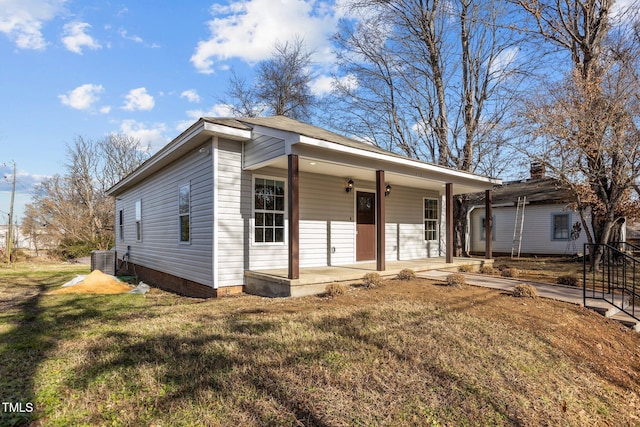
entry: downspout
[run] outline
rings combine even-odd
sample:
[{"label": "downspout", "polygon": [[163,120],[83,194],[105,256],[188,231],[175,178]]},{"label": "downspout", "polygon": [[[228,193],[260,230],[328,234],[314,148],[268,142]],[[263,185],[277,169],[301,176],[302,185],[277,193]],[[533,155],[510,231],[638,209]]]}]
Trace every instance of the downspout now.
[{"label": "downspout", "polygon": [[471,239],[470,234],[471,236],[471,215],[472,211],[477,207],[475,206],[471,206],[467,213],[466,224],[466,228],[467,232],[465,235],[465,252],[468,256],[470,253]]}]

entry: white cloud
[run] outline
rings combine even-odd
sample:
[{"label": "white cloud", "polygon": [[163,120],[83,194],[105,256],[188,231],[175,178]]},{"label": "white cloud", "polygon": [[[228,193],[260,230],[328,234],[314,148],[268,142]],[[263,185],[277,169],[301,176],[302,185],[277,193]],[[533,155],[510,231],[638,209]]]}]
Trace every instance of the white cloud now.
[{"label": "white cloud", "polygon": [[83,54],[82,49],[85,47],[92,50],[100,49],[102,46],[97,42],[88,34],[85,32],[92,28],[90,24],[83,22],[76,22],[78,21],[65,24],[63,28],[63,33],[62,42],[69,51],[79,54]]},{"label": "white cloud", "polygon": [[101,114],[109,114],[111,110],[111,107],[109,106],[104,106],[99,109],[99,110]]},{"label": "white cloud", "polygon": [[180,96],[181,98],[185,98],[190,102],[199,103],[201,99],[196,90],[194,89],[190,89],[182,92]]},{"label": "white cloud", "polygon": [[[311,82],[310,87],[311,91],[313,95],[321,97],[329,94],[333,90],[334,84],[334,78],[330,76],[326,75],[322,75],[317,78]],[[356,76],[352,74],[349,74],[339,78],[339,83],[344,86],[350,89],[354,89],[358,87],[358,82]]]},{"label": "white cloud", "polygon": [[238,58],[247,62],[255,62],[268,58],[272,52],[274,44],[278,41],[283,42],[291,40],[296,36],[303,36],[307,49],[316,53],[314,60],[318,62],[334,62],[327,36],[335,30],[338,16],[334,7],[331,3],[319,0],[240,0],[225,6],[216,4],[209,9],[214,17],[208,24],[211,35],[209,39],[199,42],[190,60],[198,72],[212,74],[214,63],[219,63],[232,58]]},{"label": "white cloud", "polygon": [[215,104],[208,110],[197,109],[193,110],[189,110],[185,113],[189,119],[182,121],[177,124],[175,129],[180,132],[184,131],[186,129],[193,124],[199,119],[203,117],[233,117],[233,112],[232,107],[226,104]]},{"label": "white cloud", "polygon": [[78,110],[87,110],[91,108],[93,104],[99,100],[99,94],[105,91],[102,85],[84,84],[62,95],[58,96],[62,103],[62,104]]},{"label": "white cloud", "polygon": [[151,147],[151,151],[154,152],[166,145],[171,140],[163,134],[167,131],[167,126],[163,123],[155,123],[148,127],[146,125],[135,120],[124,120],[120,126],[120,131],[126,135],[140,140],[143,145],[148,145]]},{"label": "white cloud", "polygon": [[133,89],[125,96],[126,101],[124,106],[122,108],[128,111],[143,110],[148,111],[154,108],[155,102],[153,96],[149,95],[144,87]]},{"label": "white cloud", "polygon": [[136,35],[128,35],[128,32],[124,29],[120,29],[119,31],[118,29],[118,33],[122,38],[138,43],[142,43],[144,42],[142,38]]},{"label": "white cloud", "polygon": [[44,50],[47,44],[41,31],[44,24],[53,19],[64,10],[64,5],[67,0],[2,0],[0,3],[0,33],[3,33],[21,49]]}]

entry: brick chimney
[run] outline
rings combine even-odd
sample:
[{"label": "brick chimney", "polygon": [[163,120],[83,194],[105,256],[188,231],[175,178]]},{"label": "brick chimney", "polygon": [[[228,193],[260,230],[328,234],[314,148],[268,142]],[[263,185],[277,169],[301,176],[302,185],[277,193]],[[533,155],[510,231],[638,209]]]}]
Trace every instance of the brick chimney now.
[{"label": "brick chimney", "polygon": [[530,166],[530,179],[541,179],[545,177],[546,171],[544,164],[537,162],[532,162]]}]

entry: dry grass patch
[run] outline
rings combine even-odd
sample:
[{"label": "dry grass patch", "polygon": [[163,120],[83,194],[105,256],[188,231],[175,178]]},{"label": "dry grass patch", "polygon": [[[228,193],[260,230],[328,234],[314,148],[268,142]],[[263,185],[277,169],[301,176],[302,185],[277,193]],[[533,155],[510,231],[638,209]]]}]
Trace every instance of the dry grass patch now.
[{"label": "dry grass patch", "polygon": [[416,274],[414,270],[408,268],[404,269],[403,269],[398,273],[396,278],[399,280],[412,280],[416,278]]},{"label": "dry grass patch", "polygon": [[366,288],[375,288],[383,286],[384,282],[380,274],[372,272],[373,273],[368,273],[363,276],[363,283]]},{"label": "dry grass patch", "polygon": [[501,270],[501,276],[503,277],[512,278],[516,278],[520,276],[519,270],[515,268],[506,268]]},{"label": "dry grass patch", "polygon": [[494,274],[495,270],[494,270],[493,266],[489,265],[484,265],[480,267],[479,272],[479,273],[484,274],[490,275]]},{"label": "dry grass patch", "polygon": [[332,283],[326,286],[325,295],[332,297],[336,297],[337,296],[342,295],[346,292],[347,288],[344,284],[336,283]]},{"label": "dry grass patch", "polygon": [[536,289],[532,284],[523,283],[515,286],[512,293],[514,297],[537,298],[538,294]]},{"label": "dry grass patch", "polygon": [[338,298],[274,299],[246,296],[207,301],[181,297],[153,289],[148,295],[47,295],[43,293],[73,277],[44,273],[24,278],[0,276],[0,296],[8,289],[21,289],[0,313],[0,389],[0,397],[34,402],[36,412],[15,417],[0,413],[0,424],[33,422],[37,425],[335,425],[635,425],[640,417],[640,338],[599,315],[575,306],[541,299],[525,304],[498,291],[471,287],[446,289],[422,278],[368,290],[356,288]]},{"label": "dry grass patch", "polygon": [[463,286],[466,285],[466,278],[463,274],[459,273],[452,273],[454,274],[449,274],[446,278],[446,282],[447,286],[458,288]]}]

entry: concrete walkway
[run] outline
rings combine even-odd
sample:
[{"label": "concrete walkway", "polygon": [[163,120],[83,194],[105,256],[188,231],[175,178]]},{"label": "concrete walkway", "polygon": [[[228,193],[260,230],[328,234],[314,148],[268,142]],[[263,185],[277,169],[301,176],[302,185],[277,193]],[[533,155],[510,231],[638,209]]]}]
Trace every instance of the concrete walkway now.
[{"label": "concrete walkway", "polygon": [[[516,285],[526,283],[533,285],[536,289],[539,296],[541,297],[583,306],[583,289],[581,288],[515,279],[468,273],[463,273],[468,284],[475,286],[491,288],[511,292]],[[622,312],[603,300],[587,299],[587,308],[595,310],[604,315],[613,319],[621,322],[639,332],[640,332],[640,323],[630,316]],[[433,270],[417,273],[417,276],[433,280],[446,281],[446,277],[451,274],[451,271]]]}]

